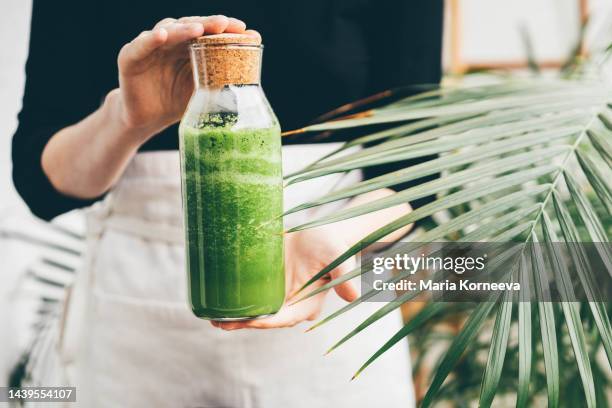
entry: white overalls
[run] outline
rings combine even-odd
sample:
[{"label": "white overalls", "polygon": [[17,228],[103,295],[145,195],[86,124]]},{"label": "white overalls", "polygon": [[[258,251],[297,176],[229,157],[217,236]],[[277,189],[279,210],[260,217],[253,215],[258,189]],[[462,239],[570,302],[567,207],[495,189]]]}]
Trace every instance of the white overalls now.
[{"label": "white overalls", "polygon": [[[79,275],[66,306],[67,312],[59,331],[59,358],[66,380],[77,386],[77,402],[66,406],[123,408],[188,407],[224,408],[239,407],[292,408],[335,408],[410,407],[414,405],[407,342],[402,342],[382,356],[356,380],[349,381],[354,371],[401,326],[400,313],[392,313],[327,356],[324,351],[383,304],[365,304],[312,332],[304,333],[310,322],[288,329],[223,331],[193,316],[187,305],[178,152],[152,152],[137,155],[118,184],[104,201],[88,211],[88,255],[84,269]],[[338,145],[294,145],[282,149],[285,172],[298,169]],[[338,175],[289,188],[285,198],[287,207],[318,196],[340,181]],[[329,293],[322,317],[345,304],[334,293]],[[286,221],[286,225],[294,225],[314,216],[307,212],[297,214]]]}]

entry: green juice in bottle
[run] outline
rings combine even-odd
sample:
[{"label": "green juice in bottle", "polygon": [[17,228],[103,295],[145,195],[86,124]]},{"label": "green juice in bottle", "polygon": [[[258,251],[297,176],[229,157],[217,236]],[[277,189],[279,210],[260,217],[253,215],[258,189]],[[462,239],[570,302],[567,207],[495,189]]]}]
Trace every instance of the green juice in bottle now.
[{"label": "green juice in bottle", "polygon": [[201,37],[191,45],[191,56],[196,88],[180,126],[179,133],[189,299],[194,314],[199,317],[214,320],[247,320],[276,313],[283,303],[285,291],[282,218],[283,200],[281,146],[280,128],[259,84],[259,76],[262,47],[250,37],[242,35],[223,34]]}]

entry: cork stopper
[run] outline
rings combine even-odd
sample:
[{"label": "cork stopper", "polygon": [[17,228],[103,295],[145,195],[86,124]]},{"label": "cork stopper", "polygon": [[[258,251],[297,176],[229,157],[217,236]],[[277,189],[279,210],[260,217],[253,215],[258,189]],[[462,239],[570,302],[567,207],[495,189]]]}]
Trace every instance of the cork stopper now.
[{"label": "cork stopper", "polygon": [[261,54],[261,40],[257,37],[241,34],[224,33],[215,35],[202,36],[194,40],[191,45],[191,57],[196,82],[201,86],[218,88],[228,85],[251,84],[259,84],[260,80]]}]

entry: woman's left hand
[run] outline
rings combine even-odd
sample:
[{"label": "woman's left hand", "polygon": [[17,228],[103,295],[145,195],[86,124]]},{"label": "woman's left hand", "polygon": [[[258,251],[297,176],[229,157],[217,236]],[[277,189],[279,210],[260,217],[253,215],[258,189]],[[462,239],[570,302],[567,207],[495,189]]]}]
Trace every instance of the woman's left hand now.
[{"label": "woman's left hand", "polygon": [[[288,234],[285,237],[286,298],[284,304],[278,313],[268,318],[239,322],[211,322],[214,326],[227,330],[247,328],[257,328],[261,329],[290,327],[304,321],[316,319],[320,313],[325,299],[326,291],[299,302],[291,304],[311,291],[324,285],[330,280],[349,272],[357,266],[353,257],[332,271],[326,279],[321,279],[308,286],[304,291],[298,293],[299,289],[313,276],[333,261],[355,243],[382,226],[410,212],[411,208],[408,202],[367,214],[319,227]],[[380,189],[356,197],[349,203],[347,208],[354,207],[395,194],[391,189]],[[354,301],[359,295],[358,291],[350,280],[334,287],[337,294],[346,301]],[[394,242],[406,234],[413,226],[407,225],[381,239],[381,242]]]},{"label": "woman's left hand", "polygon": [[[326,291],[294,304],[290,304],[304,295],[337,277],[352,270],[356,264],[352,257],[330,273],[330,277],[326,279],[320,279],[298,294],[298,290],[313,276],[343,253],[349,246],[345,239],[329,227],[321,227],[288,234],[285,237],[286,298],[284,304],[277,314],[267,318],[240,322],[211,322],[214,326],[227,330],[232,330],[244,328],[257,328],[261,329],[290,327],[307,320],[314,320],[319,316],[325,299]],[[336,293],[346,301],[352,301],[360,295],[351,280],[334,287]]]}]

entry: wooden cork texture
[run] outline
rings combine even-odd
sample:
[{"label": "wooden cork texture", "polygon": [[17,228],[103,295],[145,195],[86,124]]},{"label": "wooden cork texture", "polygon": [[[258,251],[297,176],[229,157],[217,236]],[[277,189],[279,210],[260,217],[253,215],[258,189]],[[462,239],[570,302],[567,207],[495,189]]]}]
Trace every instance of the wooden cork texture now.
[{"label": "wooden cork texture", "polygon": [[191,55],[196,81],[202,86],[218,88],[228,85],[255,84],[260,83],[261,49],[260,38],[241,34],[233,34],[228,33],[199,37],[192,42]]}]

